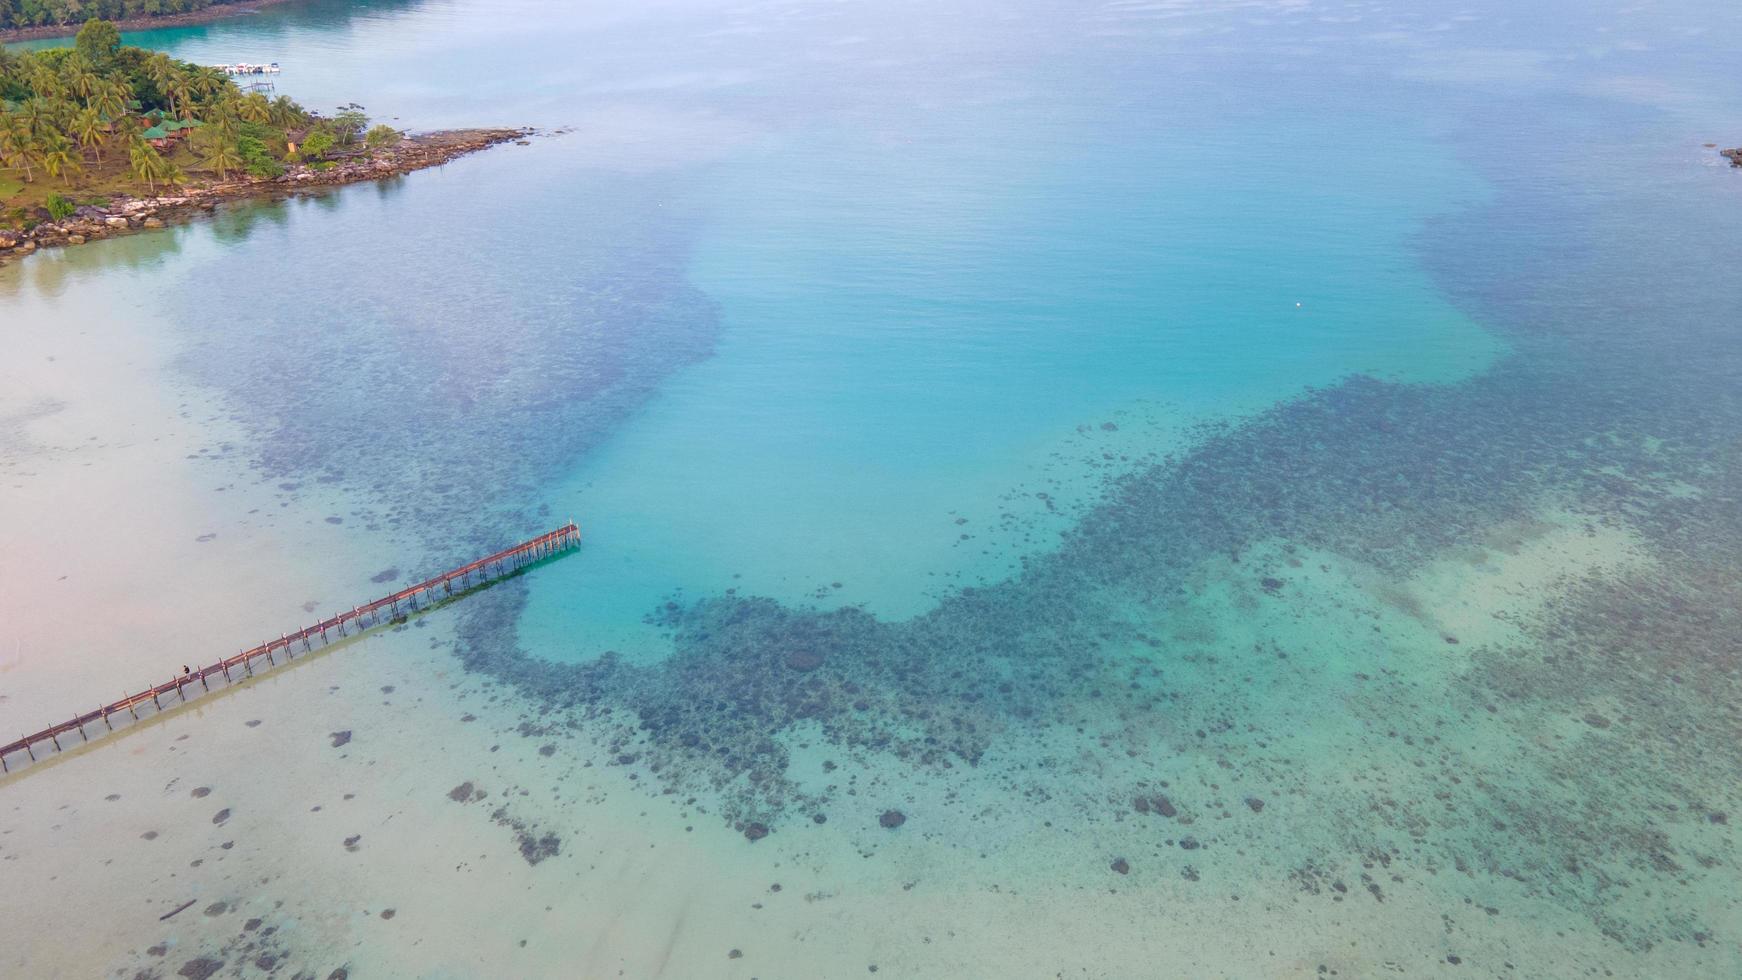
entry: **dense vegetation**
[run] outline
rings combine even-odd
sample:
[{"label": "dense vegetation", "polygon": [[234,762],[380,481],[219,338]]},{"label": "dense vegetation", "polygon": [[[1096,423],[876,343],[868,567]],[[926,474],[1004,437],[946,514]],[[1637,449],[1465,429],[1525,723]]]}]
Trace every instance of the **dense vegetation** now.
[{"label": "dense vegetation", "polygon": [[367,118],[354,108],[327,119],[313,115],[285,95],[271,98],[260,92],[243,93],[223,71],[177,61],[161,53],[122,45],[114,24],[94,19],[84,24],[73,47],[14,54],[0,45],[0,198],[9,196],[2,187],[11,177],[20,191],[44,177],[66,189],[122,190],[141,184],[154,193],[160,185],[181,183],[197,170],[223,180],[238,171],[257,177],[275,177],[289,161],[324,166],[327,155],[398,140],[400,133],[382,125],[367,131]]},{"label": "dense vegetation", "polygon": [[169,15],[199,11],[210,7],[232,3],[238,0],[0,0],[0,30],[27,27],[74,24],[89,18],[116,19]]}]

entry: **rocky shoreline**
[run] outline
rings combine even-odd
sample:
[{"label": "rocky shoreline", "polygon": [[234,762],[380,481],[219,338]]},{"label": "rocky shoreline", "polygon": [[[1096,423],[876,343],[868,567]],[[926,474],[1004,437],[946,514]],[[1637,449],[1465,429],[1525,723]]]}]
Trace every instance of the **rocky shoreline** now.
[{"label": "rocky shoreline", "polygon": [[[116,19],[112,22],[122,31],[141,31],[167,27],[198,25],[256,13],[265,8],[292,1],[288,0],[247,0],[239,3],[213,5],[196,11]],[[43,25],[0,30],[0,43],[74,36],[83,24],[81,20],[73,23]]]},{"label": "rocky shoreline", "polygon": [[[335,161],[323,170],[302,164],[272,178],[244,178],[181,189],[174,193],[148,197],[115,196],[104,206],[83,205],[62,221],[42,220],[26,230],[0,229],[0,265],[10,258],[32,254],[39,249],[65,247],[139,231],[157,229],[211,212],[223,201],[280,197],[306,190],[381,179],[443,164],[460,156],[512,141],[524,144],[532,129],[465,129],[434,132],[407,137],[394,146]],[[39,209],[38,218],[48,219],[47,210]]]},{"label": "rocky shoreline", "polygon": [[1722,150],[1721,149],[1720,154],[1731,161],[1732,166],[1742,168],[1742,147]]}]

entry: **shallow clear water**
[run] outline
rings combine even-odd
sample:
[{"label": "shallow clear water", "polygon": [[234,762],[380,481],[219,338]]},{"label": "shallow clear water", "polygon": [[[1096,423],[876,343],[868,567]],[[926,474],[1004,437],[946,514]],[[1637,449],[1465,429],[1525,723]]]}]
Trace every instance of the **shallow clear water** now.
[{"label": "shallow clear water", "polygon": [[[1286,967],[1150,937],[1136,946],[1180,971],[1305,975],[1332,959],[1306,936],[1360,934],[1345,974],[1469,967],[1490,975],[1579,974],[1607,963],[1636,974],[1724,975],[1740,960],[1734,836],[1742,478],[1737,176],[1702,143],[1736,139],[1738,14],[1718,5],[1177,3],[590,5],[314,2],[212,25],[129,36],[193,61],[280,61],[278,88],[317,108],[355,101],[407,127],[536,124],[543,136],[382,185],[227,211],[212,222],[0,269],[8,319],[35,338],[63,320],[146,340],[194,447],[244,472],[243,533],[326,535],[314,554],[294,553],[297,580],[350,570],[335,605],[387,560],[430,569],[575,517],[588,534],[583,552],[443,613],[455,634],[423,655],[539,739],[566,730],[560,755],[608,766],[615,792],[683,810],[722,862],[774,853],[861,900],[902,880],[860,866],[892,837],[876,818],[890,807],[972,904],[1011,889],[1064,934],[1085,893],[1112,894],[1097,914],[1140,935],[1159,901],[1260,946],[1225,921],[1245,895],[1284,939]],[[0,458],[27,491],[54,398],[0,400]],[[1057,947],[1027,965],[1133,976],[1128,950]],[[911,975],[989,972],[917,946],[883,956]],[[302,614],[287,605],[234,615],[249,642]],[[0,700],[0,719],[34,727],[59,707]],[[826,939],[778,961],[836,972]],[[36,543],[35,519],[7,507],[7,536]],[[23,661],[13,676],[50,692],[49,666]],[[995,958],[986,927],[1009,908],[959,926]],[[894,897],[878,908],[889,933],[913,921]],[[19,608],[20,633],[36,643],[53,632]],[[247,549],[207,564],[256,567]]]}]

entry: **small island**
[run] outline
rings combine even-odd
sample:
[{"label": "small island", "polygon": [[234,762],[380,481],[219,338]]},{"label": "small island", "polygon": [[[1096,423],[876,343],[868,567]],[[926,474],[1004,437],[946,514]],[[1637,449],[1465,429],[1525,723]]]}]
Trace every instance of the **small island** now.
[{"label": "small island", "polygon": [[445,163],[461,155],[531,135],[527,129],[473,129],[410,135],[371,121],[355,104],[329,117],[307,110],[285,95],[272,98],[257,90],[244,93],[224,71],[178,61],[158,52],[123,45],[114,23],[91,19],[80,29],[74,47],[17,54],[0,47],[0,261],[47,247],[67,246],[165,224],[210,210],[227,199],[280,196],[303,189],[377,179]]},{"label": "small island", "polygon": [[1742,147],[1720,150],[1721,155],[1729,159],[1732,165],[1736,167],[1742,168]]}]

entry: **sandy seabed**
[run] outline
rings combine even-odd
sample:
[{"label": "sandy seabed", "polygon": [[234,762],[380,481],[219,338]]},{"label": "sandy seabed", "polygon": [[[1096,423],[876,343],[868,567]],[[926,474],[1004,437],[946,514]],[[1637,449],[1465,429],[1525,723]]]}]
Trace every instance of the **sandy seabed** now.
[{"label": "sandy seabed", "polygon": [[[587,717],[533,705],[512,688],[460,667],[451,608],[375,634],[0,783],[0,908],[8,925],[0,972],[10,976],[838,977],[853,976],[1724,976],[1739,964],[1733,942],[1616,943],[1575,903],[1500,875],[1476,878],[1430,860],[1314,870],[1313,855],[1354,846],[1353,799],[1433,797],[1431,782],[1397,737],[1454,730],[1464,756],[1538,779],[1535,757],[1614,735],[1575,718],[1544,720],[1522,744],[1513,718],[1386,714],[1386,705],[1420,704],[1477,666],[1474,651],[1503,644],[1566,582],[1639,570],[1651,561],[1626,525],[1545,501],[1533,519],[1495,527],[1483,547],[1443,556],[1400,582],[1338,557],[1261,542],[1245,560],[1291,568],[1284,586],[1256,587],[1247,571],[1213,559],[1197,570],[1192,597],[1155,616],[1194,691],[1268,706],[1267,732],[1290,732],[1287,752],[1259,740],[1238,766],[1216,751],[1157,751],[1108,720],[1009,735],[975,766],[921,771],[884,753],[837,747],[800,724],[778,734],[792,755],[789,778],[834,800],[823,820],[788,821],[755,842],[723,820],[707,793],[686,796],[622,760]],[[290,502],[255,477],[220,412],[173,379],[171,331],[117,333],[56,276],[77,277],[79,260],[38,257],[11,275],[33,275],[57,316],[23,316],[0,374],[0,605],[0,725],[33,730],[63,711],[146,684],[378,592],[382,569],[426,572],[417,542],[358,530],[343,498],[306,491]],[[1719,876],[1684,878],[1704,921],[1721,936],[1742,933],[1742,916]],[[1234,694],[1248,654],[1273,665],[1275,643],[1291,656],[1262,695]],[[1652,883],[1613,894],[1622,921],[1646,921],[1656,902]],[[1372,677],[1402,678],[1395,702],[1366,686]],[[101,248],[147,249],[148,235]]]}]

